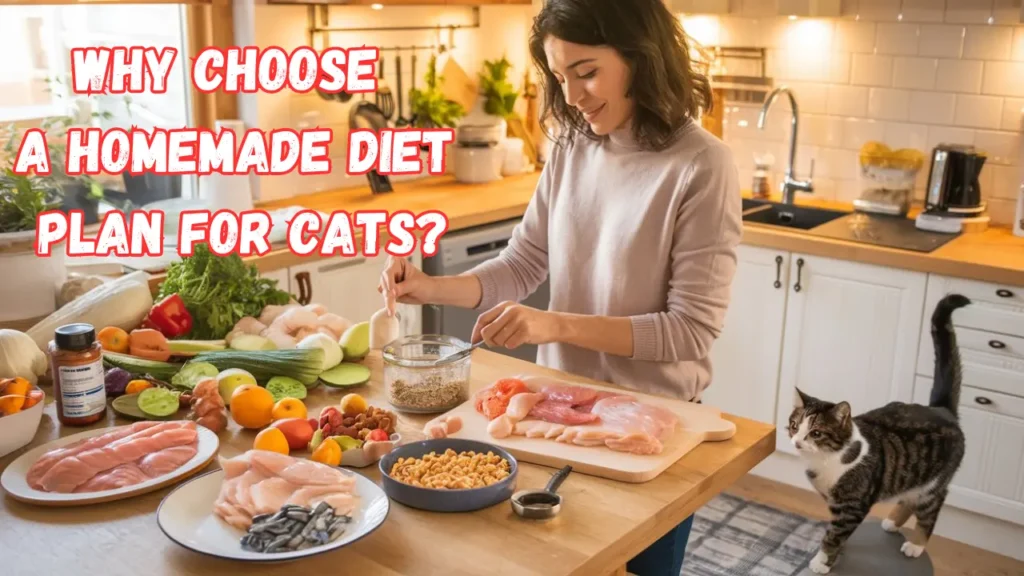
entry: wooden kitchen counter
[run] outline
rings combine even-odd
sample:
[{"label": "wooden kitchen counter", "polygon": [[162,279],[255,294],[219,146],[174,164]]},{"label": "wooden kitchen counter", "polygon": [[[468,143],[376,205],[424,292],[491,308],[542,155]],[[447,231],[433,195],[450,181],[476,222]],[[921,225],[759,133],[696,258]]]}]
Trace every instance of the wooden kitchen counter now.
[{"label": "wooden kitchen counter", "polygon": [[[210,558],[184,549],[162,534],[154,515],[161,500],[172,488],[112,503],[70,508],[45,508],[21,503],[5,496],[0,503],[0,516],[5,536],[4,572],[12,574],[101,574],[105,576],[171,575],[265,574],[440,575],[501,574],[599,576],[621,569],[625,562],[752,469],[775,450],[774,426],[727,415],[737,426],[736,436],[727,441],[701,444],[652,481],[642,484],[626,484],[573,472],[558,491],[565,499],[560,516],[546,522],[524,520],[515,515],[507,503],[472,513],[442,514],[414,510],[392,501],[388,518],[376,532],[340,550],[290,563],[271,565],[245,564]],[[585,380],[481,349],[473,353],[471,381],[474,391],[506,375],[521,373],[549,374],[581,382]],[[0,471],[26,450],[64,435],[79,433],[83,428],[57,428],[53,404],[47,405],[40,429],[31,445],[0,460]],[[221,435],[220,455],[229,458],[250,449],[256,432],[241,430],[233,421]],[[373,405],[391,409],[385,399],[379,355],[373,354],[366,361],[373,369],[372,383],[355,389]],[[520,488],[543,487],[555,469],[521,463],[517,484]],[[325,405],[336,405],[345,392],[321,386],[311,391],[305,402],[313,415]],[[398,428],[406,441],[422,439],[422,425],[432,417],[399,415]],[[374,466],[357,471],[379,483],[379,470]],[[110,411],[107,424],[127,424],[127,420],[115,419]],[[203,471],[217,469],[216,461]]]}]

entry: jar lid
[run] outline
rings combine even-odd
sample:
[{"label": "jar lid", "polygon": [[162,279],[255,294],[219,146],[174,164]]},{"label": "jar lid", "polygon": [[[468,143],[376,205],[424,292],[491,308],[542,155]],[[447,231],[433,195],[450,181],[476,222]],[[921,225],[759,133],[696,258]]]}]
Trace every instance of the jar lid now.
[{"label": "jar lid", "polygon": [[75,323],[58,327],[55,331],[55,342],[59,348],[69,350],[84,350],[89,348],[93,345],[96,335],[94,327],[87,323]]}]

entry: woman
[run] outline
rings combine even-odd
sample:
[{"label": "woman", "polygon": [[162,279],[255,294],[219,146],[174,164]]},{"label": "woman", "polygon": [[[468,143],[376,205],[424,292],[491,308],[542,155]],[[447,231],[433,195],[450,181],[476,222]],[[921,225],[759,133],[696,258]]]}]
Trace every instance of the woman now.
[{"label": "woman", "polygon": [[[403,259],[390,259],[378,286],[390,311],[395,302],[457,306],[481,310],[471,340],[508,348],[537,344],[539,364],[650,393],[698,402],[711,377],[709,349],[721,330],[736,266],[735,248],[741,237],[741,198],[736,169],[729,149],[696,122],[697,111],[711,107],[710,83],[693,68],[684,31],[662,1],[548,0],[535,21],[530,41],[531,54],[545,81],[543,118],[553,118],[562,130],[535,193],[507,248],[498,256],[459,276],[429,277]],[[692,521],[692,516],[627,564],[629,572],[640,575],[679,574]],[[518,304],[543,282],[550,275],[550,310],[538,310]]]}]

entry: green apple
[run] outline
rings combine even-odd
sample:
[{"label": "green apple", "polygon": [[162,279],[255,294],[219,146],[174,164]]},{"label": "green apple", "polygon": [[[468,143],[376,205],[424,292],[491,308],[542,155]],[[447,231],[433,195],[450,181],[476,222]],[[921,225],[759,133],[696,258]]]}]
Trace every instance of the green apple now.
[{"label": "green apple", "polygon": [[216,378],[218,383],[218,390],[224,402],[225,406],[229,406],[231,397],[235,389],[244,384],[258,385],[256,378],[250,372],[237,368],[231,368],[219,372]]},{"label": "green apple", "polygon": [[348,361],[356,361],[362,359],[368,354],[370,347],[370,324],[367,320],[351,326],[344,332],[339,341],[343,352],[344,359]]}]

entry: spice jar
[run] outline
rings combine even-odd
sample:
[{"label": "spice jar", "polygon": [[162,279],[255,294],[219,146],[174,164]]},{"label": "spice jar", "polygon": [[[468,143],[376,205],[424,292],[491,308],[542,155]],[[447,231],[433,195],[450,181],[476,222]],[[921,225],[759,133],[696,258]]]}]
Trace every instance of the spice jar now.
[{"label": "spice jar", "polygon": [[96,339],[96,332],[92,325],[84,323],[74,323],[56,328],[54,338],[49,345],[49,352],[58,419],[63,425],[76,426],[87,426],[104,419],[106,415],[106,401],[105,382],[100,343]]},{"label": "spice jar", "polygon": [[[386,345],[383,350],[385,388],[388,400],[396,410],[415,413],[437,413],[449,410],[467,401],[469,396],[470,360],[470,347],[465,341],[442,335],[414,335],[400,338]],[[453,355],[455,356],[435,365],[437,359]],[[464,350],[465,354],[456,354]]]}]

